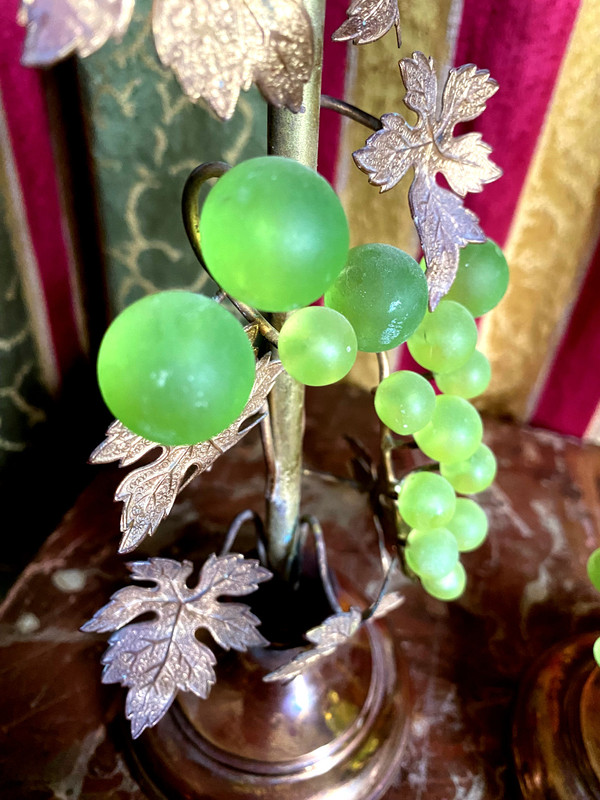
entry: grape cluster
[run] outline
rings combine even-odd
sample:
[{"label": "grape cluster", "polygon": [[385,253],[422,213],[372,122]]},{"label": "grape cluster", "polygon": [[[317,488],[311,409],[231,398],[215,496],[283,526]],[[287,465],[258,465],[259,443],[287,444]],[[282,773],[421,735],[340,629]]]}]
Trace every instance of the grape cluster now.
[{"label": "grape cluster", "polygon": [[[398,510],[410,531],[402,542],[406,563],[419,578],[428,594],[443,600],[454,600],[463,593],[466,582],[465,571],[459,559],[460,553],[474,550],[485,540],[488,527],[486,514],[474,499],[455,495],[473,495],[488,488],[496,476],[496,461],[491,449],[482,443],[483,426],[479,414],[469,400],[485,390],[491,378],[489,360],[476,349],[477,330],[472,311],[478,313],[490,310],[501,298],[506,288],[506,263],[499,248],[491,241],[481,245],[468,245],[464,250],[451,298],[442,300],[434,312],[426,312],[420,324],[406,342],[414,361],[427,370],[441,394],[436,395],[429,379],[410,370],[395,372],[381,382],[375,394],[375,409],[382,422],[392,431],[401,435],[412,434],[417,445],[428,458],[439,463],[439,472],[430,471],[430,467],[410,474],[397,486]],[[483,270],[487,279],[474,287],[463,276],[476,263]]]}]

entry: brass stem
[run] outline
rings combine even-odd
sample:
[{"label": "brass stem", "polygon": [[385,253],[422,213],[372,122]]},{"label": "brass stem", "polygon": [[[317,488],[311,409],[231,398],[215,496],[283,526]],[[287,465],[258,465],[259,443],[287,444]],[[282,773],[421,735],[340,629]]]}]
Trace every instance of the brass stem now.
[{"label": "brass stem", "polygon": [[[298,540],[296,533],[299,522],[302,467],[302,447],[304,428],[304,387],[286,373],[281,373],[269,397],[275,467],[275,474],[271,477],[267,500],[266,528],[267,532],[269,563],[271,568],[284,574],[287,566],[293,559],[293,550]],[[314,35],[315,62],[310,80],[305,86],[301,111],[296,114],[288,110],[269,107],[268,118],[268,154],[292,158],[313,169],[317,166],[325,0],[305,0],[305,7],[311,19]],[[273,316],[272,323],[278,330],[286,319],[286,313]]]}]

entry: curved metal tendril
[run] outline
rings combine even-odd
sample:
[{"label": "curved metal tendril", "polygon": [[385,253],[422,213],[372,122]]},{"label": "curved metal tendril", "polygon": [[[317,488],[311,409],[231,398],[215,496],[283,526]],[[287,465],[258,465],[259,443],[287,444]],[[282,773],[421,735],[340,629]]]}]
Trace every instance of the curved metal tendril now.
[{"label": "curved metal tendril", "polygon": [[220,556],[226,555],[230,552],[242,526],[249,521],[253,521],[255,526],[256,536],[256,542],[259,559],[263,565],[267,565],[267,545],[264,527],[261,517],[258,513],[250,509],[246,509],[238,514],[231,523],[221,549]]}]

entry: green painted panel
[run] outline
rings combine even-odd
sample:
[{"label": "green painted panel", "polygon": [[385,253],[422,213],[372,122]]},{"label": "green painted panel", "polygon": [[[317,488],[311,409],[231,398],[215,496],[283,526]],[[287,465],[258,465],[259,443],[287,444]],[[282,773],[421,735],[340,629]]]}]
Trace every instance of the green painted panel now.
[{"label": "green painted panel", "polygon": [[172,73],[161,66],[155,53],[150,26],[150,0],[138,0],[130,29],[121,43],[111,42],[94,55],[79,63],[88,99],[93,142],[93,156],[102,223],[111,311],[115,312],[142,295],[161,289],[171,288],[210,291],[206,275],[199,266],[188,244],[181,221],[180,202],[182,187],[189,172],[202,161],[223,160],[232,163],[266,153],[266,105],[255,88],[241,96],[236,114],[228,123],[221,123],[185,97]]}]

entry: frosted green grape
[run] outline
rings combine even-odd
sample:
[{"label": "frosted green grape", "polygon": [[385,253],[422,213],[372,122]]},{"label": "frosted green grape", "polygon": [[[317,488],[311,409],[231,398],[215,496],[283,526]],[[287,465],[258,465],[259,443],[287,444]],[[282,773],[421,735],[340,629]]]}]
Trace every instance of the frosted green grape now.
[{"label": "frosted green grape", "polygon": [[424,316],[428,300],[428,293],[426,279],[413,258],[397,248],[384,244],[367,244],[350,249],[346,267],[327,291],[324,298],[325,305],[338,311],[348,319],[356,332],[359,350],[367,352],[377,352],[389,350],[404,342],[415,330]]},{"label": "frosted green grape", "polygon": [[355,361],[357,353],[357,344],[355,332],[347,319],[337,312],[325,307],[314,306],[298,310],[289,317],[281,328],[278,344],[279,354],[284,367],[290,375],[300,382],[312,386],[321,386],[333,383],[344,377],[351,369]]},{"label": "frosted green grape", "polygon": [[462,564],[458,561],[454,568],[446,575],[440,578],[423,577],[421,580],[423,587],[427,593],[436,598],[445,601],[451,601],[459,598],[463,593],[466,586],[466,573]]},{"label": "frosted green grape", "polygon": [[497,467],[496,459],[491,449],[482,443],[469,458],[463,461],[447,464],[443,463],[439,466],[441,474],[447,479],[457,492],[464,494],[474,494],[482,491],[489,487],[495,479]]},{"label": "frosted green grape", "polygon": [[460,252],[459,266],[456,277],[446,298],[461,303],[476,317],[483,315],[498,304],[506,292],[509,278],[509,269],[502,250],[489,238],[485,243],[471,243],[465,246]]},{"label": "frosted green grape", "polygon": [[600,547],[592,552],[587,561],[587,571],[590,581],[597,590],[600,591]]},{"label": "frosted green grape", "polygon": [[252,347],[240,323],[225,308],[206,297],[188,292],[169,291],[148,296],[127,307],[113,322],[105,333],[98,356],[98,379],[102,395],[111,412],[130,430],[147,439],[165,445],[191,445],[208,439],[224,430],[241,414],[248,400],[255,378],[255,360]]},{"label": "frosted green grape", "polygon": [[201,211],[199,230],[203,258],[213,278],[235,298],[264,311],[281,312],[305,306],[318,299],[336,278],[346,263],[349,245],[348,224],[341,204],[331,186],[314,171],[291,159],[270,156],[251,159],[238,164],[220,178],[208,194]]},{"label": "frosted green grape", "polygon": [[480,416],[476,410],[468,401],[454,396],[442,395],[437,397],[433,415],[431,421],[420,431],[415,432],[414,437],[420,449],[433,460],[442,462],[446,465],[465,460],[473,454],[480,444],[483,432],[483,428]]},{"label": "frosted green grape", "polygon": [[435,379],[438,387],[443,393],[462,397],[466,399],[470,399],[479,395],[488,387],[491,377],[491,368],[489,360],[482,352],[475,350],[467,362],[457,369],[451,372],[435,373]]},{"label": "frosted green grape", "polygon": [[398,499],[398,506],[400,514],[409,526],[422,530],[443,526],[451,519],[455,511],[456,499],[455,493],[451,485],[441,476],[433,473],[421,471],[411,473],[401,483]]},{"label": "frosted green grape", "polygon": [[401,435],[409,435],[425,426],[431,418],[435,404],[435,393],[430,383],[422,376],[412,371],[402,370],[391,374],[380,383],[376,391],[374,401],[376,412],[382,422],[393,431]]},{"label": "frosted green grape", "polygon": [[410,566],[419,577],[430,577],[439,578],[449,573],[456,565],[459,555],[456,540],[452,533],[445,528],[439,527],[426,530],[412,530],[409,534],[406,547],[406,555]]},{"label": "frosted green grape", "polygon": [[457,498],[455,511],[453,517],[445,525],[455,537],[460,552],[469,552],[479,547],[487,537],[488,525],[487,517],[484,511],[474,500],[467,498]]},{"label": "frosted green grape", "polygon": [[435,311],[426,313],[421,323],[414,333],[407,341],[408,348],[415,361],[427,369],[440,373],[454,371],[467,362],[474,352],[477,340],[477,327],[471,314],[463,305],[447,300],[442,300]]},{"label": "frosted green grape", "polygon": [[600,638],[597,638],[594,643],[593,648],[593,655],[596,662],[599,667],[600,667]]}]

